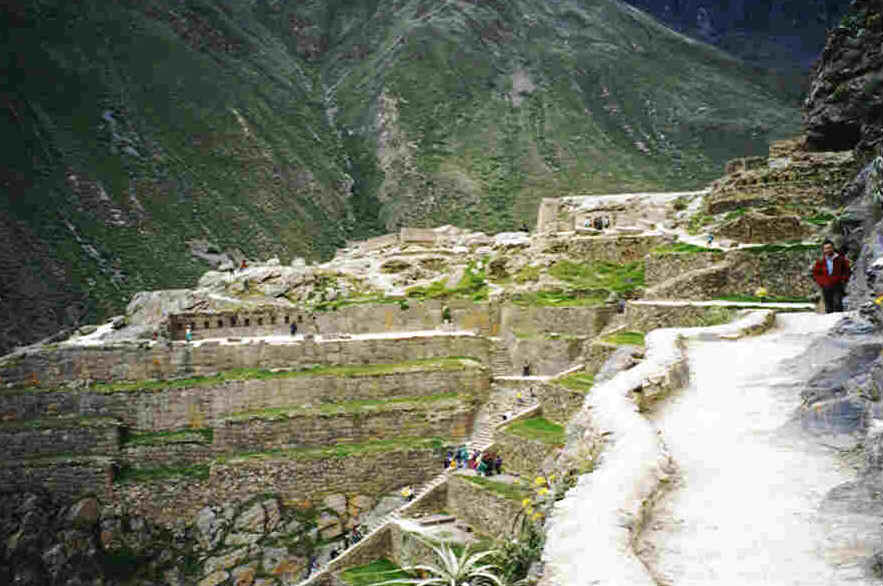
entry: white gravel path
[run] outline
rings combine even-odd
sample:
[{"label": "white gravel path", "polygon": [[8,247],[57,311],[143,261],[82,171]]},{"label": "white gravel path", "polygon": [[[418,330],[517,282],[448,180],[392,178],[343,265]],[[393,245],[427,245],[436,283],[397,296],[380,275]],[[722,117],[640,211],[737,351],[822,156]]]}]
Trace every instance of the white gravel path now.
[{"label": "white gravel path", "polygon": [[691,371],[691,386],[666,403],[654,420],[677,467],[677,483],[654,510],[643,540],[646,560],[661,584],[708,586],[734,584],[824,586],[842,584],[866,584],[859,567],[870,551],[861,545],[862,522],[850,529],[845,519],[826,518],[818,508],[828,490],[855,477],[837,456],[783,428],[799,402],[799,377],[810,374],[789,372],[784,362],[802,353],[814,340],[826,333],[839,317],[813,314],[778,315],[776,330],[766,335],[737,342],[707,341],[691,343],[688,352]]}]

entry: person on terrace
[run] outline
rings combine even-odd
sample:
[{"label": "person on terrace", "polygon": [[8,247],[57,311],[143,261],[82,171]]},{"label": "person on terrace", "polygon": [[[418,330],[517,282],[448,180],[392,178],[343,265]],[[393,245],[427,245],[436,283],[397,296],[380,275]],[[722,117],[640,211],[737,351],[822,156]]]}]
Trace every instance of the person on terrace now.
[{"label": "person on terrace", "polygon": [[845,257],[837,252],[831,240],[825,240],[822,246],[822,257],[816,261],[812,271],[813,277],[821,289],[824,300],[826,313],[843,312],[843,298],[845,294],[845,287],[851,275],[850,263]]}]

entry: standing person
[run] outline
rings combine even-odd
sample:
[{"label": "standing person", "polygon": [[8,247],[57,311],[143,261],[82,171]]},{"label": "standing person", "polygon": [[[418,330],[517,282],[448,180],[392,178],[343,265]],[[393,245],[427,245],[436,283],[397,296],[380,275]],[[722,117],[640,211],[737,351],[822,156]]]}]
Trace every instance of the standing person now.
[{"label": "standing person", "polygon": [[247,268],[247,264],[245,259],[244,258],[241,262],[240,266],[240,270],[243,271]]},{"label": "standing person", "polygon": [[812,271],[813,277],[821,289],[824,300],[826,313],[843,312],[843,298],[845,294],[845,286],[851,275],[850,265],[845,256],[838,254],[832,241],[826,239],[822,246],[822,257],[816,261]]},{"label": "standing person", "polygon": [[712,233],[709,233],[707,236],[707,246],[710,247],[711,247],[714,239],[714,237]]},{"label": "standing person", "polygon": [[497,454],[494,460],[494,470],[497,475],[501,474],[502,472],[502,458],[500,454]]},{"label": "standing person", "polygon": [[444,460],[444,469],[448,469],[450,466],[450,464],[453,459],[453,454],[451,450],[447,450]]},{"label": "standing person", "polygon": [[191,325],[188,324],[186,327],[185,334],[185,339],[188,344],[192,341],[192,329]]},{"label": "standing person", "polygon": [[297,326],[296,322],[292,321],[290,325],[290,335],[294,337],[297,333]]}]

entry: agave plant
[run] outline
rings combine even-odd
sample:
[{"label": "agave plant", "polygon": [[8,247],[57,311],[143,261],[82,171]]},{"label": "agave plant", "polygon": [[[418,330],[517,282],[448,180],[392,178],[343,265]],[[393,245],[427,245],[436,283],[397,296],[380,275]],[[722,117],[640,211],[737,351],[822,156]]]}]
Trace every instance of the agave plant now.
[{"label": "agave plant", "polygon": [[424,578],[398,579],[382,582],[377,585],[384,584],[413,584],[421,586],[481,586],[485,585],[504,586],[494,565],[481,562],[486,558],[496,554],[496,550],[492,550],[480,552],[470,552],[468,545],[458,557],[448,544],[444,543],[438,546],[421,540],[422,543],[432,549],[436,559],[436,564],[423,564],[402,568],[409,573],[421,572],[429,575]]}]

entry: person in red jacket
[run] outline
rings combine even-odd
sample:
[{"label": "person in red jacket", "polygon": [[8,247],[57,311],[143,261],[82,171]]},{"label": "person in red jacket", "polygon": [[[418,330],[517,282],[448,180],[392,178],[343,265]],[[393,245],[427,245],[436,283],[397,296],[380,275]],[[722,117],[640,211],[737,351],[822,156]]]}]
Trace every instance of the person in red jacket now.
[{"label": "person in red jacket", "polygon": [[822,290],[825,305],[826,313],[843,312],[843,298],[845,294],[845,287],[851,275],[850,264],[846,258],[836,252],[833,242],[826,240],[822,246],[823,257],[815,262],[813,269],[813,277]]}]

